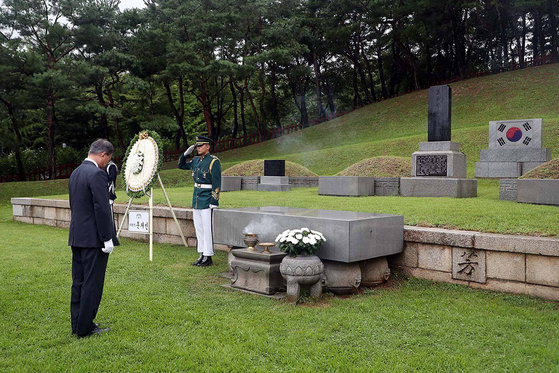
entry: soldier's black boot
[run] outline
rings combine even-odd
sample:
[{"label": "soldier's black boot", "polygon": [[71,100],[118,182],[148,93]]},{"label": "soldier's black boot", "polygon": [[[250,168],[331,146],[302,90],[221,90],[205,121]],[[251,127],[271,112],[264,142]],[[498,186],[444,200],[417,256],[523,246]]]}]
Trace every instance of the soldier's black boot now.
[{"label": "soldier's black boot", "polygon": [[200,254],[199,258],[194,262],[190,265],[198,266],[202,261],[204,257],[203,254]]},{"label": "soldier's black boot", "polygon": [[202,260],[197,266],[204,267],[213,265],[212,258],[211,256],[204,256]]}]

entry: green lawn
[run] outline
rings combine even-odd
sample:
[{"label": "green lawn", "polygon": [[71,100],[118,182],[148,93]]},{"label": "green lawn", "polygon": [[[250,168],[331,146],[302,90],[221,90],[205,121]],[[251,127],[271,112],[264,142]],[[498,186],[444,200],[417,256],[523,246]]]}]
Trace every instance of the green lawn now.
[{"label": "green lawn", "polygon": [[103,299],[97,320],[112,329],[107,335],[78,340],[70,333],[69,304],[71,280],[71,253],[67,245],[67,230],[44,226],[37,226],[11,221],[11,207],[3,205],[0,212],[0,370],[49,372],[72,371],[171,371],[230,372],[403,371],[433,372],[512,371],[558,372],[559,363],[559,303],[532,298],[471,289],[462,286],[395,277],[387,287],[366,290],[361,294],[345,298],[326,295],[321,302],[305,302],[295,307],[284,302],[230,290],[221,286],[229,282],[219,275],[227,270],[226,255],[218,251],[215,266],[203,269],[188,265],[197,257],[194,249],[175,245],[155,244],[153,262],[149,263],[147,243],[125,239],[110,257]]},{"label": "green lawn", "polygon": [[[497,180],[478,180],[478,197],[461,199],[451,198],[390,197],[384,196],[358,197],[318,196],[318,188],[295,188],[288,192],[270,192],[242,191],[221,193],[220,208],[260,206],[280,206],[383,213],[403,215],[405,224],[420,226],[467,230],[495,233],[547,236],[559,236],[559,209],[555,206],[524,204],[499,200],[499,186]],[[165,187],[173,206],[178,207],[191,207],[192,187]],[[154,204],[166,205],[167,203],[161,190],[155,189]],[[117,202],[128,203],[128,197],[119,190]],[[147,197],[134,200],[139,204],[147,204]],[[48,198],[67,199],[67,194],[46,197]]]}]

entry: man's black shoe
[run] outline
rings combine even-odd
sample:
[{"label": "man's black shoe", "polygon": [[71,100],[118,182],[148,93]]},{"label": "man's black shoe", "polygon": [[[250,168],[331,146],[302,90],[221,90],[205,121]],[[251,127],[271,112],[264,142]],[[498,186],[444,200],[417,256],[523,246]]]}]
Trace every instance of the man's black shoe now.
[{"label": "man's black shoe", "polygon": [[197,266],[201,267],[205,267],[213,265],[212,258],[211,256],[204,256],[202,260]]},{"label": "man's black shoe", "polygon": [[200,256],[196,261],[192,263],[192,265],[197,266],[201,263],[204,257],[203,254],[200,254]]},{"label": "man's black shoe", "polygon": [[83,338],[88,337],[94,335],[101,335],[101,334],[109,331],[111,329],[109,328],[99,328],[97,325],[90,333],[83,336],[79,336],[78,334],[78,338]]},{"label": "man's black shoe", "polygon": [[[100,324],[98,323],[94,323],[95,328],[100,328]],[[77,335],[77,331],[73,329],[72,331],[72,335],[73,334]]]}]

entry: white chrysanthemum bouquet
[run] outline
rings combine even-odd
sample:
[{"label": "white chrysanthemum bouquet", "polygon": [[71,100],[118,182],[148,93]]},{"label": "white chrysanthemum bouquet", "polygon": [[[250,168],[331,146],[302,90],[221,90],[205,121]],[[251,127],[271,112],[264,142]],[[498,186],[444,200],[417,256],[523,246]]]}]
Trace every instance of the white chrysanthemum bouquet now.
[{"label": "white chrysanthemum bouquet", "polygon": [[311,230],[308,228],[301,228],[299,229],[286,230],[278,235],[275,241],[280,250],[286,253],[290,256],[305,255],[311,255],[315,254],[326,240],[322,233],[317,231]]}]

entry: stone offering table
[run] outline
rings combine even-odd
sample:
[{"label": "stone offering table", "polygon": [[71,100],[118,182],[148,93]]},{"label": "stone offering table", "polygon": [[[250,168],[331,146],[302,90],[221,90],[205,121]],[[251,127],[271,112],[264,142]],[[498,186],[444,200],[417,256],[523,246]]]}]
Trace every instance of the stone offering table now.
[{"label": "stone offering table", "polygon": [[256,251],[251,251],[246,249],[232,250],[233,258],[230,264],[234,274],[231,285],[233,287],[269,295],[276,293],[278,291],[285,289],[284,281],[279,271],[279,267],[282,260],[286,255],[285,253],[274,253],[268,254]]},{"label": "stone offering table", "polygon": [[270,206],[266,207],[256,207],[214,210],[214,243],[237,247],[245,247],[243,240],[245,228],[250,227],[251,233],[258,234],[261,242],[268,241],[273,242],[278,234],[287,229],[306,227],[323,233],[328,240],[316,254],[322,259],[350,263],[400,253],[403,249],[403,237],[404,221],[403,216],[397,215],[357,212],[309,209]]}]

